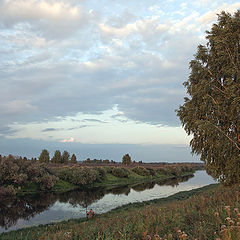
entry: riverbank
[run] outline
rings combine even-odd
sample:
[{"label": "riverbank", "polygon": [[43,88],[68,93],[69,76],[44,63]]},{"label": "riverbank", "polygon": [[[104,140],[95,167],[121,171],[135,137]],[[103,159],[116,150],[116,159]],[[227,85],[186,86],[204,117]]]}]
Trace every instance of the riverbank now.
[{"label": "riverbank", "polygon": [[51,189],[45,188],[41,189],[39,184],[33,183],[27,185],[21,186],[19,192],[18,190],[17,195],[34,194],[41,192],[54,192],[58,193],[65,192],[78,189],[88,189],[98,187],[109,187],[120,186],[144,183],[149,182],[156,181],[161,183],[167,180],[180,178],[182,177],[193,176],[195,170],[199,169],[199,166],[192,167],[186,164],[177,164],[169,165],[165,167],[157,167],[156,164],[153,168],[138,166],[125,166],[119,167],[119,163],[116,167],[102,166],[83,167],[79,164],[71,166],[59,166],[55,167],[50,166],[49,168],[54,177],[58,179]]},{"label": "riverbank", "polygon": [[[166,198],[140,203],[129,204],[118,208],[104,214],[97,215],[91,220],[81,219],[71,220],[53,224],[43,225],[1,234],[0,239],[4,240],[19,239],[115,239],[160,239],[161,236],[164,239],[216,239],[220,237],[223,239],[239,239],[240,231],[238,224],[239,208],[239,196],[240,190],[239,186],[230,187],[225,187],[218,184],[214,184],[201,188],[189,191],[181,192]],[[228,234],[231,238],[225,238]]]}]

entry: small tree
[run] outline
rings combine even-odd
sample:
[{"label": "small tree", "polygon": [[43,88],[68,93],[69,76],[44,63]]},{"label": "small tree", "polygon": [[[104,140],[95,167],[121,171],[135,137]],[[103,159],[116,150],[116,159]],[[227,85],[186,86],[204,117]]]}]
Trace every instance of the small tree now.
[{"label": "small tree", "polygon": [[60,150],[56,150],[54,154],[54,155],[51,160],[53,164],[54,163],[61,163],[61,158],[62,158]]},{"label": "small tree", "polygon": [[39,158],[39,162],[44,163],[49,163],[50,159],[49,152],[45,149],[43,149],[41,153]]},{"label": "small tree", "polygon": [[75,154],[72,154],[70,162],[73,164],[77,163],[77,159]]},{"label": "small tree", "polygon": [[131,163],[131,158],[129,154],[125,154],[122,158],[122,163],[126,165],[132,164]]},{"label": "small tree", "polygon": [[62,163],[63,163],[67,164],[69,161],[70,154],[65,150],[62,155]]}]

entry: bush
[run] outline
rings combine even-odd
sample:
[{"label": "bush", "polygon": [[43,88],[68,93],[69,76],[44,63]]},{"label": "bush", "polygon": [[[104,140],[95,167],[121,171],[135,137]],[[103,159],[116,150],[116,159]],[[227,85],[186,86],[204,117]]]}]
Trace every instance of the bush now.
[{"label": "bush", "polygon": [[165,167],[161,167],[161,168],[156,169],[157,174],[164,175],[169,175],[170,174]]},{"label": "bush", "polygon": [[120,178],[126,178],[128,177],[130,173],[127,169],[123,168],[122,168],[116,167],[118,168],[113,168],[112,171],[112,175],[113,175]]},{"label": "bush", "polygon": [[45,174],[41,177],[40,182],[40,188],[41,190],[46,189],[52,189],[56,182],[57,182],[58,178],[56,176],[48,174]]},{"label": "bush", "polygon": [[174,167],[168,167],[167,170],[169,173],[175,176],[179,176],[181,171],[180,168]]},{"label": "bush", "polygon": [[105,168],[100,167],[96,168],[96,169],[98,173],[97,180],[98,181],[100,181],[106,178],[106,170],[104,169]]},{"label": "bush", "polygon": [[14,158],[14,157],[10,155],[7,157],[3,157],[0,163],[0,184],[8,186],[9,185],[23,185],[28,186],[32,183],[36,183],[41,189],[51,189],[57,181],[57,177],[50,173],[49,169],[43,164],[42,164],[38,162],[27,160],[26,158],[22,159],[21,157],[19,158]]},{"label": "bush", "polygon": [[146,168],[149,172],[151,176],[155,176],[156,174],[155,170],[152,168]]},{"label": "bush", "polygon": [[95,169],[86,167],[78,168],[73,168],[65,167],[67,168],[63,168],[57,171],[57,174],[60,179],[64,180],[76,185],[80,185],[82,186],[93,183],[93,182],[97,181],[98,178],[99,180],[99,171],[98,171]]},{"label": "bush", "polygon": [[189,166],[182,166],[181,165],[180,170],[182,173],[187,172],[193,172],[193,170],[194,172],[193,167]]},{"label": "bush", "polygon": [[106,173],[110,173],[111,174],[113,170],[113,167],[104,167],[104,169]]},{"label": "bush", "polygon": [[14,186],[10,185],[9,185],[6,187],[0,186],[0,196],[9,196],[16,195],[17,191],[16,187],[15,189]]},{"label": "bush", "polygon": [[132,171],[141,176],[150,176],[150,171],[143,167],[134,167],[132,170]]}]

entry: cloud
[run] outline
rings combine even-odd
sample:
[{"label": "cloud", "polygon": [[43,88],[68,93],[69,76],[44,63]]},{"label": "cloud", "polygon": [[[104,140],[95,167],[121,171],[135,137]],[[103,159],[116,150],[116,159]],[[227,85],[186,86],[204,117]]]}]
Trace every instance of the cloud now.
[{"label": "cloud", "polygon": [[223,11],[229,12],[229,13],[233,14],[236,10],[240,8],[240,3],[229,4],[223,3],[222,5],[211,11],[209,11],[202,15],[197,21],[198,22],[203,25],[210,24],[217,19],[217,14],[219,14]]},{"label": "cloud", "polygon": [[64,139],[59,142],[66,143],[71,143],[75,141],[76,140],[72,137],[69,139]]},{"label": "cloud", "polygon": [[11,100],[13,101],[9,101],[1,103],[0,104],[0,110],[2,114],[6,115],[23,114],[28,113],[26,112],[37,110],[35,109],[37,108],[32,105],[26,100]]},{"label": "cloud", "polygon": [[[0,4],[0,111],[0,123],[2,127],[9,127],[13,122],[18,124],[56,120],[56,117],[73,116],[80,112],[86,114],[90,113],[99,114],[118,105],[118,110],[124,112],[124,117],[118,119],[125,122],[131,119],[136,121],[174,126],[180,125],[174,110],[182,103],[185,92],[182,83],[187,80],[189,73],[188,64],[200,43],[204,43],[203,36],[210,22],[217,20],[216,11],[223,9],[234,11],[240,7],[239,3],[235,1],[225,5],[216,1],[211,4],[211,8],[206,10],[186,1],[184,4],[175,2],[163,1],[154,3],[142,1],[136,6],[134,2],[124,1],[117,6],[111,1],[104,0],[104,8],[101,2],[92,3],[87,1],[68,1],[2,0]],[[96,124],[106,122],[103,120],[86,118],[84,125],[64,127],[61,131],[72,130],[89,126],[91,122]],[[57,126],[40,128],[45,132],[60,131]],[[183,15],[174,13],[180,9]],[[208,1],[202,0],[201,6]]]},{"label": "cloud", "polygon": [[52,128],[45,128],[47,129],[43,129],[42,132],[45,132],[58,131],[62,129]]},{"label": "cloud", "polygon": [[87,13],[81,9],[78,5],[73,5],[66,2],[60,1],[48,1],[44,0],[40,1],[34,0],[3,0],[0,4],[0,20],[3,26],[7,28],[16,26],[17,24],[21,24],[27,28],[31,30],[40,31],[45,34],[45,36],[52,38],[61,38],[68,35],[73,33],[77,28],[84,26],[88,21],[88,17],[89,13]]},{"label": "cloud", "polygon": [[10,127],[1,127],[0,130],[0,135],[5,136],[6,135],[10,136],[15,134],[18,130],[11,129]]},{"label": "cloud", "polygon": [[88,127],[93,126],[95,125],[83,125],[79,126],[66,129],[69,131],[70,131],[74,130]]},{"label": "cloud", "polygon": [[98,119],[84,119],[83,121],[88,122],[92,122],[103,123],[107,123],[104,121],[102,121]]}]

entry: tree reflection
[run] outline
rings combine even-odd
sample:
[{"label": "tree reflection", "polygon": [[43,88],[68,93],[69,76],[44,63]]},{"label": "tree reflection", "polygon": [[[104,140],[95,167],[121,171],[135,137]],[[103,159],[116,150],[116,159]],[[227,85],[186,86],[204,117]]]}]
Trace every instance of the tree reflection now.
[{"label": "tree reflection", "polygon": [[180,182],[184,182],[187,181],[195,175],[189,175],[187,176],[186,176],[178,178],[174,178],[170,179],[162,180],[158,182],[156,182],[159,186],[163,186],[163,185],[167,186],[171,186],[174,187],[178,186]]},{"label": "tree reflection", "polygon": [[6,229],[7,229],[15,224],[20,218],[26,220],[30,219],[32,217],[37,214],[42,212],[57,200],[53,193],[48,193],[50,194],[38,195],[37,195],[33,197],[28,196],[26,197],[15,197],[0,199],[0,226],[5,228]]},{"label": "tree reflection", "polygon": [[127,197],[128,195],[129,194],[131,189],[129,185],[124,185],[126,186],[120,186],[112,188],[105,192],[110,193],[111,193],[115,195],[125,194]]},{"label": "tree reflection", "polygon": [[151,189],[155,186],[155,182],[149,182],[145,183],[139,184],[132,186],[132,189],[138,192],[139,192],[143,191],[147,189]]}]

